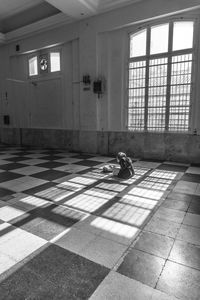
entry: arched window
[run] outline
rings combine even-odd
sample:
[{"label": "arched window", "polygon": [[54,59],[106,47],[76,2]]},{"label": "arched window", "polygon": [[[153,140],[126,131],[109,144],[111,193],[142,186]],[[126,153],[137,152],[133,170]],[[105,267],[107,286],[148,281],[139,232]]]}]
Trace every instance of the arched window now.
[{"label": "arched window", "polygon": [[170,131],[181,132],[189,131],[190,123],[192,80],[192,71],[194,55],[193,43],[194,21],[173,21],[154,26],[149,26],[137,32],[130,35],[129,67],[128,100],[128,129],[140,131],[146,130],[151,131]]}]

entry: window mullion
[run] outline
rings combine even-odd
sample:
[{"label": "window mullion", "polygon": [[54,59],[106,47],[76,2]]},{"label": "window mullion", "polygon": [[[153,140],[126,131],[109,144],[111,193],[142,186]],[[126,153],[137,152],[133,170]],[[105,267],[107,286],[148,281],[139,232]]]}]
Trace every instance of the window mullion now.
[{"label": "window mullion", "polygon": [[169,122],[170,104],[170,99],[171,81],[171,77],[172,59],[172,50],[173,32],[173,25],[172,21],[169,25],[169,33],[168,48],[169,56],[168,54],[168,59],[167,76],[167,83],[166,100],[166,111],[165,126],[165,130],[168,131],[169,126]]},{"label": "window mullion", "polygon": [[146,66],[145,83],[145,108],[144,125],[144,129],[147,130],[148,114],[148,102],[149,86],[149,65],[150,49],[150,27],[148,27],[147,30],[147,45],[146,50],[147,48],[146,59]]},{"label": "window mullion", "polygon": [[[190,22],[178,21],[170,20],[167,25],[170,31],[166,32],[166,24],[161,25],[160,29],[149,25],[146,28],[146,34],[140,32],[132,35],[132,55],[129,59],[129,100],[129,123],[128,128],[135,130],[152,130],[154,131],[163,130],[172,132],[187,131],[191,121],[191,110],[192,100],[194,96],[193,78],[194,67],[193,63],[194,57],[194,46],[191,45],[193,24]],[[168,34],[168,48],[167,45],[167,38],[166,34]],[[162,41],[164,46],[161,45]],[[136,47],[134,51],[133,47]]]}]

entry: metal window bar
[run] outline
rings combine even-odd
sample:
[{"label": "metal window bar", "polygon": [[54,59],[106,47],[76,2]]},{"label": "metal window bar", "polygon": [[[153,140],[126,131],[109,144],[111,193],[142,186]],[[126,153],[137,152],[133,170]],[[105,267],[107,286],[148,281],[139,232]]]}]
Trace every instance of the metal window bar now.
[{"label": "metal window bar", "polygon": [[149,63],[149,71],[148,92],[149,96],[148,97],[148,110],[147,125],[147,129],[153,131],[163,131],[165,128],[165,121],[166,101],[166,97],[167,75],[167,69],[168,57],[163,57],[165,58],[161,58],[151,59]]},{"label": "metal window bar", "polygon": [[129,93],[128,114],[128,129],[136,130],[140,130],[140,131],[144,129],[144,120],[145,98],[145,79],[146,65],[146,61],[137,61],[135,62],[131,62],[129,65]]},{"label": "metal window bar", "polygon": [[[128,129],[142,131],[145,129],[152,131],[161,131],[165,130],[174,131],[189,131],[189,119],[191,108],[192,73],[193,53],[192,55],[193,49],[189,49],[177,51],[172,51],[169,47],[169,52],[156,55],[149,55],[148,50],[146,56],[134,58],[130,58],[129,63],[129,84],[128,88],[129,92],[128,103]],[[148,40],[147,42],[147,51],[149,47]]]},{"label": "metal window bar", "polygon": [[192,75],[192,53],[187,54],[172,56],[171,79],[170,102],[169,113],[169,131],[189,131],[189,118],[191,106],[191,87],[192,83],[191,81]]}]

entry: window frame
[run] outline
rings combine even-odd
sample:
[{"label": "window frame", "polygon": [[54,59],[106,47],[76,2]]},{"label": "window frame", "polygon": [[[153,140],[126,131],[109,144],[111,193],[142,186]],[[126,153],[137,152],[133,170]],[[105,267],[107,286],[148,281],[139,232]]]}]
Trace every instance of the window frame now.
[{"label": "window frame", "polygon": [[[62,51],[61,47],[58,47],[54,48],[47,48],[39,50],[36,51],[27,56],[28,74],[28,79],[32,80],[33,79],[48,77],[52,78],[51,77],[59,75],[62,73]],[[51,66],[50,53],[60,52],[60,70],[58,71],[51,71]],[[34,57],[37,57],[37,61],[38,73],[37,75],[30,75],[29,70],[29,60]],[[42,72],[40,69],[40,56],[44,55],[46,54],[48,58],[48,71],[46,72]]]},{"label": "window frame", "polygon": [[[27,64],[28,74],[29,79],[30,78],[34,78],[38,77],[39,73],[38,57],[37,53],[32,53],[32,54],[28,56]],[[37,59],[37,74],[33,75],[30,75],[30,64],[29,63],[32,58],[33,58],[36,57]]]},{"label": "window frame", "polygon": [[[199,17],[195,14],[188,16],[182,16],[184,15],[168,18],[163,18],[158,21],[153,21],[144,23],[138,26],[133,26],[127,30],[127,44],[126,48],[127,58],[125,79],[126,83],[125,111],[125,130],[129,132],[137,132],[144,133],[142,132],[161,133],[181,133],[179,134],[193,133],[196,122],[197,124],[195,113],[195,96],[197,92],[197,86],[195,78],[197,77],[198,65],[199,60],[198,53],[198,43],[199,45],[198,31]],[[149,79],[147,75],[148,75],[149,67],[146,67],[145,73],[146,71],[145,96],[145,111],[144,115],[145,121],[144,128],[140,130],[138,129],[133,129],[129,128],[128,124],[129,116],[129,65],[131,61],[140,61],[144,60],[149,62],[151,59],[165,57],[170,58],[167,64],[167,78],[166,107],[165,118],[167,119],[165,122],[168,126],[165,126],[164,130],[153,130],[147,129],[148,101],[148,93],[147,91],[149,87],[147,83]],[[169,121],[170,98],[171,76],[169,68],[173,65],[171,63],[172,57],[178,55],[185,54],[188,53],[192,53],[192,60],[191,83],[190,99],[189,120],[189,127],[187,131],[181,130],[169,130]],[[172,51],[173,35],[173,24],[176,22],[193,22],[194,25],[193,30],[193,47],[191,48]],[[168,23],[169,23],[168,46],[168,52],[165,52],[157,54],[150,54],[150,47],[151,27],[157,26]],[[146,55],[141,56],[133,58],[130,57],[130,41],[131,35],[136,34],[145,29],[147,30],[146,47]]]}]

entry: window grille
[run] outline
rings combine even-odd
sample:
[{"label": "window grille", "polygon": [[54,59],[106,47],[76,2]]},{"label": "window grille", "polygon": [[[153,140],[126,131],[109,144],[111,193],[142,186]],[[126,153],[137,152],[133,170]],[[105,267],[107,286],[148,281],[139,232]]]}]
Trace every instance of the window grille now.
[{"label": "window grille", "polygon": [[189,131],[190,121],[192,81],[193,47],[193,32],[194,22],[188,21],[172,22],[155,26],[149,27],[138,32],[130,35],[130,48],[128,78],[128,129],[140,131],[146,130],[151,131],[171,131],[180,132]]}]

